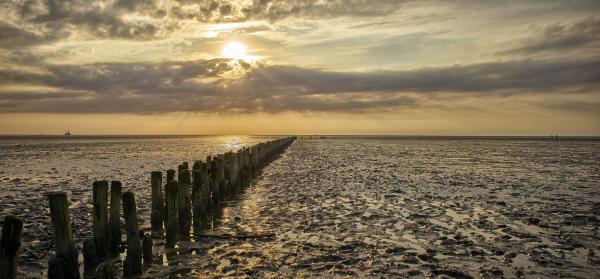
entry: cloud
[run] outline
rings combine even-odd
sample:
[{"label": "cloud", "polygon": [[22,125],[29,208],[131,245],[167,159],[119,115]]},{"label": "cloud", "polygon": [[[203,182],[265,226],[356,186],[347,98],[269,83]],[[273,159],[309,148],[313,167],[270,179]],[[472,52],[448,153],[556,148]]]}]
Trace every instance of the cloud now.
[{"label": "cloud", "polygon": [[548,51],[566,51],[576,49],[594,44],[600,43],[600,17],[588,17],[571,25],[555,24],[549,25],[541,29],[538,35],[533,38],[528,39],[523,42],[517,47],[501,53],[505,54],[531,54]]},{"label": "cloud", "polygon": [[[138,40],[147,40],[156,38],[163,33],[170,31],[174,28],[172,22],[155,20],[152,18],[159,18],[166,13],[156,6],[154,1],[138,0],[118,0],[114,2],[102,1],[74,0],[30,0],[4,3],[3,7],[7,15],[11,15],[6,20],[13,18],[13,23],[6,22],[0,22],[3,31],[0,35],[0,41],[10,41],[15,34],[19,35],[20,41],[25,42],[29,45],[47,41],[47,38],[60,39],[69,37],[72,33],[85,32],[99,38],[116,38]],[[16,24],[21,27],[25,26],[33,30],[45,31],[49,34],[38,35],[19,28],[20,32],[9,27]],[[142,16],[133,20],[130,15]]]},{"label": "cloud", "polygon": [[[535,94],[580,92],[597,92],[600,86],[600,61],[518,61],[421,68],[403,71],[341,72],[279,65],[232,63],[224,59],[172,61],[150,63],[99,63],[87,65],[46,65],[44,71],[33,73],[21,71],[0,71],[0,84],[12,84],[52,88],[51,92],[25,92],[20,98],[18,92],[10,91],[0,92],[0,107],[7,112],[135,113],[142,114],[186,111],[197,112],[259,112],[300,111],[333,111],[358,112],[407,107],[415,108],[440,93],[473,96],[481,98]],[[240,78],[229,78],[238,74]]]},{"label": "cloud", "polygon": [[60,32],[51,32],[39,34],[16,26],[12,24],[6,22],[0,21],[0,48],[5,48],[9,49],[35,45],[46,43],[58,40],[61,36],[60,37]]},{"label": "cloud", "polygon": [[597,86],[600,82],[597,78],[600,74],[600,62],[590,61],[526,61],[518,61],[500,62],[450,66],[446,67],[427,67],[404,71],[341,72],[309,69],[287,66],[273,66],[256,69],[248,74],[246,81],[250,81],[252,86],[261,90],[279,90],[283,92],[294,89],[299,94],[352,92],[428,92],[519,92],[523,91],[538,92],[553,90]]},{"label": "cloud", "polygon": [[304,1],[260,0],[241,8],[244,19],[266,19],[271,21],[275,21],[291,17],[320,18],[327,18],[345,16],[366,17],[387,15],[394,12],[405,2],[411,1],[387,0],[379,1],[374,5],[372,1],[366,0],[358,0]]},{"label": "cloud", "polygon": [[37,35],[12,25],[26,25],[38,30],[54,30],[53,34],[66,38],[73,32],[85,32],[100,38],[116,38],[138,40],[149,40],[163,37],[178,27],[177,21],[184,19],[195,20],[202,23],[233,22],[252,20],[276,21],[291,17],[298,18],[326,18],[346,16],[368,17],[385,15],[394,12],[404,1],[386,0],[374,5],[368,0],[299,1],[261,0],[246,2],[224,0],[202,1],[168,1],[160,2],[149,0],[126,0],[104,1],[76,0],[28,0],[24,1],[5,2],[0,8],[14,20],[0,23],[0,42],[5,46],[15,42],[28,45],[44,41],[45,35]]}]

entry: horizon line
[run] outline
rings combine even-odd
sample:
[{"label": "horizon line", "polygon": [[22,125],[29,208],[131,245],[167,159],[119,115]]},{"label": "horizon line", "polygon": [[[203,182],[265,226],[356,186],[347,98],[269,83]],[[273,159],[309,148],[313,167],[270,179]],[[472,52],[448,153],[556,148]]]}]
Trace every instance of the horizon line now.
[{"label": "horizon line", "polygon": [[17,137],[21,136],[34,137],[63,137],[67,138],[72,137],[152,137],[194,137],[227,136],[300,136],[304,137],[309,136],[342,137],[346,136],[363,137],[521,137],[544,138],[558,137],[559,138],[600,138],[600,135],[579,135],[567,134],[563,135],[557,134],[538,135],[532,134],[508,134],[486,135],[477,134],[465,135],[441,134],[326,134],[328,133],[320,134],[316,133],[312,134],[301,133],[297,134],[288,133],[276,134],[109,134],[96,133],[84,134],[73,134],[69,135],[59,134],[44,134],[0,134],[0,137]]}]

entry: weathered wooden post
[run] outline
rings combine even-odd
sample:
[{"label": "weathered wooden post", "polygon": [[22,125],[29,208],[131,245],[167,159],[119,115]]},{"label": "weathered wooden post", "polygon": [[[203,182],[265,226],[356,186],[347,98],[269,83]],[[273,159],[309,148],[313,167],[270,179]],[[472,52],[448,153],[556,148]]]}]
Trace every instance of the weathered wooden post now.
[{"label": "weathered wooden post", "polygon": [[232,167],[233,180],[232,185],[235,193],[239,192],[239,187],[240,181],[239,183],[240,175],[240,166],[241,154],[241,150],[238,150],[233,154]]},{"label": "weathered wooden post", "polygon": [[230,183],[229,179],[229,175],[230,165],[229,167],[230,159],[230,152],[225,152],[222,157],[223,163],[223,194],[223,200],[227,200],[231,194]]},{"label": "weathered wooden post", "polygon": [[244,187],[246,187],[249,183],[250,178],[249,177],[249,171],[248,167],[249,157],[249,149],[247,148],[243,148],[242,151],[242,182],[241,186]]},{"label": "weathered wooden post", "polygon": [[216,160],[217,164],[216,165],[217,169],[216,170],[218,184],[219,194],[219,201],[224,201],[225,199],[226,192],[225,185],[225,163],[224,154],[218,154]]},{"label": "weathered wooden post", "polygon": [[250,146],[250,150],[249,159],[250,157],[249,168],[250,180],[252,180],[255,178],[256,172],[256,166],[257,150],[256,146],[252,146],[251,148]]},{"label": "weathered wooden post", "polygon": [[51,219],[53,231],[53,241],[55,249],[55,256],[50,258],[49,263],[49,269],[48,276],[50,279],[57,278],[76,279],[80,278],[78,259],[78,253],[72,239],[72,233],[67,196],[66,192],[53,192],[48,194]]},{"label": "weathered wooden post", "polygon": [[12,279],[16,278],[18,253],[21,246],[21,238],[23,223],[21,219],[12,215],[6,215],[2,228],[2,234],[0,240],[0,278]]},{"label": "weathered wooden post", "polygon": [[96,248],[96,252],[99,260],[105,259],[109,257],[110,238],[108,224],[108,181],[97,181],[93,183],[93,231],[94,241]]},{"label": "weathered wooden post", "polygon": [[123,207],[123,211],[125,222],[125,228],[127,239],[127,254],[123,266],[123,276],[131,276],[142,273],[142,248],[139,234],[137,212],[135,197],[133,192],[128,191],[128,192],[123,193],[122,197]]},{"label": "weathered wooden post", "polygon": [[211,183],[210,182],[211,192],[211,199],[212,203],[213,213],[217,212],[219,208],[219,201],[220,193],[217,166],[217,160],[216,158],[212,160],[211,159],[211,164],[209,169],[210,173]]},{"label": "weathered wooden post", "polygon": [[166,192],[167,192],[166,188],[169,182],[175,180],[176,171],[173,169],[169,169],[168,171],[167,169],[166,178],[167,180],[164,186],[165,200],[164,211],[163,221],[164,219],[164,227],[166,230],[168,216],[166,215],[168,214],[167,210],[168,204],[168,200],[166,197]]},{"label": "weathered wooden post", "polygon": [[162,236],[163,228],[163,222],[164,204],[162,188],[162,172],[158,171],[152,171],[151,174],[151,197],[152,201],[151,208],[151,226],[152,234],[158,236]]},{"label": "weathered wooden post", "polygon": [[206,171],[206,167],[204,163],[200,163],[198,169],[193,171],[193,188],[192,186],[193,194],[192,196],[193,200],[193,222],[194,234],[199,234],[201,230],[208,227],[207,196],[206,198],[207,192],[204,183],[203,175]]},{"label": "weathered wooden post", "polygon": [[165,246],[168,248],[173,248],[176,243],[177,230],[178,226],[177,213],[177,196],[178,184],[176,180],[173,180],[167,183],[166,190],[167,211],[166,218],[166,231]]},{"label": "weathered wooden post", "polygon": [[190,240],[191,218],[191,189],[190,171],[184,167],[180,168],[179,175],[178,187],[177,191],[178,221],[179,225],[178,227],[179,239],[184,240]]},{"label": "weathered wooden post", "polygon": [[121,224],[121,206],[122,184],[120,181],[111,181],[110,206],[110,255],[117,255],[120,251],[122,241]]},{"label": "weathered wooden post", "polygon": [[176,171],[174,169],[171,169],[167,170],[167,183],[175,179]]},{"label": "weathered wooden post", "polygon": [[187,170],[188,168],[188,167],[187,163],[183,162],[185,163],[178,165],[177,173],[178,177],[178,178],[176,179],[181,180],[181,177],[180,177],[182,169],[183,170]]},{"label": "weathered wooden post", "polygon": [[239,192],[240,188],[240,184],[242,177],[241,170],[242,150],[240,149],[235,152],[235,161],[234,165],[235,171],[235,179],[234,188],[236,192]]},{"label": "weathered wooden post", "polygon": [[152,263],[153,254],[152,253],[153,242],[152,238],[150,234],[146,233],[143,237],[142,242],[142,246],[143,262],[145,266],[150,266]]},{"label": "weathered wooden post", "polygon": [[[83,242],[83,247],[82,251],[84,262],[84,267],[87,269],[92,268],[96,266],[98,262],[98,258],[96,250],[96,246],[93,238],[89,239],[85,239]],[[85,277],[85,272],[84,275]]]},{"label": "weathered wooden post", "polygon": [[257,172],[259,172],[262,168],[262,143],[260,143],[256,145],[257,156],[256,163],[257,161],[256,166]]},{"label": "weathered wooden post", "polygon": [[118,278],[118,270],[115,265],[115,259],[110,259],[101,263],[96,269],[95,275],[95,279],[114,279]]},{"label": "weathered wooden post", "polygon": [[203,163],[201,166],[200,171],[202,175],[202,189],[204,193],[204,202],[203,200],[204,205],[207,215],[206,214],[207,227],[208,229],[210,222],[210,217],[213,213],[213,206],[211,194],[211,179],[210,174],[209,167],[208,163]]}]

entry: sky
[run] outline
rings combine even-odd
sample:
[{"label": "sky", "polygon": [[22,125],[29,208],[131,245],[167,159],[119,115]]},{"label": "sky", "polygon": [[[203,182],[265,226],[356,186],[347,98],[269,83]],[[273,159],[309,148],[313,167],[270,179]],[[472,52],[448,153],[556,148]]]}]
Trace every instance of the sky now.
[{"label": "sky", "polygon": [[405,1],[330,0],[326,1],[275,0],[207,1],[177,0],[3,0],[0,6],[0,134],[61,134],[68,130],[75,134],[369,134],[394,135],[600,135],[600,1],[550,0],[531,1],[443,0]]}]

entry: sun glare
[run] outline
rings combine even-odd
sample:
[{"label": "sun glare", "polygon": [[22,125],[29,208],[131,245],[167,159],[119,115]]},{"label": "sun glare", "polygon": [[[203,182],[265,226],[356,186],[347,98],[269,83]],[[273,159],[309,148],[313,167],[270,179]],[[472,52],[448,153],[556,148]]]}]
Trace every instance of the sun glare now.
[{"label": "sun glare", "polygon": [[223,48],[222,52],[223,56],[227,58],[238,59],[248,59],[248,55],[246,53],[247,49],[246,46],[238,42],[230,42]]}]

